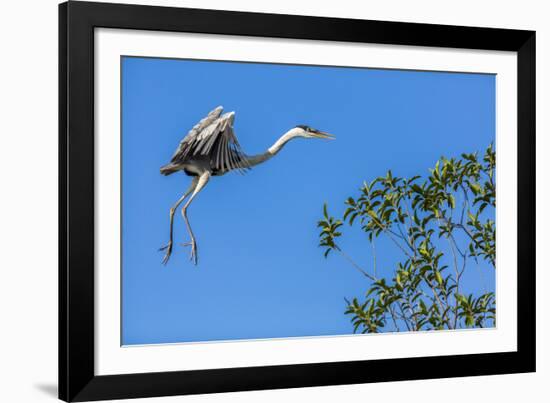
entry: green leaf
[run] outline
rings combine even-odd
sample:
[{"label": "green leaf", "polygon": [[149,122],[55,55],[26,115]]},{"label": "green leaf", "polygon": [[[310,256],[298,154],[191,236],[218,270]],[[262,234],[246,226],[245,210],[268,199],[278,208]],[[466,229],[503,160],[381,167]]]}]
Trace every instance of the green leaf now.
[{"label": "green leaf", "polygon": [[399,272],[396,275],[396,282],[398,286],[399,289],[402,289],[403,287],[401,280],[401,276]]},{"label": "green leaf", "polygon": [[455,209],[455,199],[453,195],[451,194],[449,194],[449,200],[448,198],[449,204],[449,206],[453,209]]},{"label": "green leaf", "polygon": [[427,309],[425,302],[421,299],[420,298],[419,303],[420,307],[422,311],[422,313],[427,313],[428,310]]},{"label": "green leaf", "polygon": [[481,188],[479,184],[475,183],[469,183],[469,186],[472,191],[475,195],[477,195],[481,193]]},{"label": "green leaf", "polygon": [[443,284],[443,279],[439,270],[436,270],[435,272],[435,276],[436,280],[440,286]]}]

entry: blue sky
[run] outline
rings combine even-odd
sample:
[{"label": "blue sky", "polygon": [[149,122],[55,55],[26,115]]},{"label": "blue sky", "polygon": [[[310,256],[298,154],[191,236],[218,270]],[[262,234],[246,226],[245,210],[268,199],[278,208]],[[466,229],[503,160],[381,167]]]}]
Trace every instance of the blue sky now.
[{"label": "blue sky", "polygon": [[[369,285],[347,263],[335,255],[325,259],[319,246],[316,224],[322,214],[323,203],[327,202],[334,214],[341,215],[346,197],[355,196],[364,180],[370,180],[390,169],[397,176],[425,175],[440,156],[459,156],[462,152],[484,150],[495,137],[495,76],[487,75],[164,59],[142,58],[122,58],[122,181],[122,225],[123,281],[122,322],[123,344],[140,344],[348,334],[353,333],[349,316],[344,315],[344,297],[361,297]],[[243,176],[235,173],[213,178],[191,205],[188,215],[198,241],[199,265],[195,267],[189,260],[189,250],[179,245],[189,240],[180,212],[175,217],[175,249],[167,267],[161,264],[163,254],[157,250],[168,241],[169,209],[188,187],[191,179],[181,172],[164,178],[158,168],[168,162],[178,143],[193,125],[217,105],[236,112],[234,129],[244,150],[249,154],[265,151],[281,134],[300,123],[336,134],[336,141],[298,139],[291,142],[274,158]],[[345,237],[341,245],[367,268],[372,260],[365,235],[355,230]],[[395,247],[382,241],[377,247],[379,272],[390,274],[392,263],[401,257]],[[494,290],[494,274],[489,269],[466,278],[467,288]]]}]

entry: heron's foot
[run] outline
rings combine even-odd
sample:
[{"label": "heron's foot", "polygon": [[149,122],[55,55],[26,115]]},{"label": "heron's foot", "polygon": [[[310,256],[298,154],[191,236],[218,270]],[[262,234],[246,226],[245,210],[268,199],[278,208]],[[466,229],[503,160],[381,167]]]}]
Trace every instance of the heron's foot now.
[{"label": "heron's foot", "polygon": [[162,261],[162,264],[166,265],[171,255],[172,251],[172,243],[171,241],[165,246],[160,248],[159,251],[166,251]]},{"label": "heron's foot", "polygon": [[184,246],[191,246],[190,259],[196,266],[198,262],[197,248],[196,241],[193,239],[189,242],[181,245]]}]

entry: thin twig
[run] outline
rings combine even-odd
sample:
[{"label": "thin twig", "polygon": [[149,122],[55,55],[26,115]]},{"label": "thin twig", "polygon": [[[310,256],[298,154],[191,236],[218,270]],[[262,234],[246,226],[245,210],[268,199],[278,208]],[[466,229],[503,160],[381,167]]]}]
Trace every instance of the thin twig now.
[{"label": "thin twig", "polygon": [[373,253],[373,272],[375,277],[377,277],[377,263],[376,250],[374,242],[374,240],[372,240],[371,243],[371,245]]},{"label": "thin twig", "polygon": [[364,270],[349,256],[344,252],[336,245],[334,247],[335,251],[336,250],[358,271],[366,277],[373,281],[378,281],[377,278],[371,275]]}]

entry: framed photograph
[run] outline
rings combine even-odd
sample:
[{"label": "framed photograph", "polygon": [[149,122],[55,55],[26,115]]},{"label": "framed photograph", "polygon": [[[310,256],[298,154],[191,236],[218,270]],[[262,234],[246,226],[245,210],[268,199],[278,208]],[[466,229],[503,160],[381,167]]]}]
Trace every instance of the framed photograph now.
[{"label": "framed photograph", "polygon": [[59,397],[66,402],[528,372],[535,371],[535,32],[529,31],[81,2],[59,5],[59,145],[60,149],[59,336]]}]

